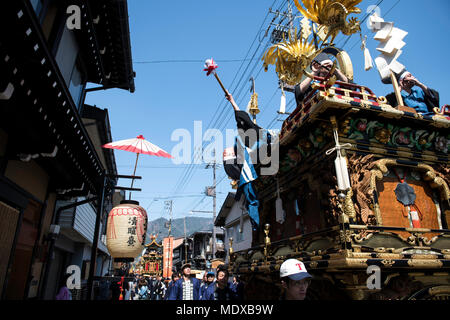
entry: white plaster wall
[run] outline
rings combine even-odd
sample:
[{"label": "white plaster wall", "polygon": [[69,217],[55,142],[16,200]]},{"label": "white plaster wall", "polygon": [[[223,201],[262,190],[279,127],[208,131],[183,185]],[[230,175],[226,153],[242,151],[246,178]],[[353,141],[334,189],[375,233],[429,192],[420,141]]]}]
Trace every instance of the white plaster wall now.
[{"label": "white plaster wall", "polygon": [[[232,207],[225,221],[225,249],[228,255],[229,250],[229,238],[232,237],[233,241],[232,247],[234,252],[247,249],[251,247],[252,241],[252,229],[248,214],[246,212],[243,217],[242,234],[242,240],[237,242],[236,233],[239,228],[240,222],[240,218],[242,214],[242,209],[243,197],[239,202],[235,202]],[[233,229],[233,233],[232,231],[230,235],[230,229]],[[227,263],[228,261],[228,256],[227,257]]]}]

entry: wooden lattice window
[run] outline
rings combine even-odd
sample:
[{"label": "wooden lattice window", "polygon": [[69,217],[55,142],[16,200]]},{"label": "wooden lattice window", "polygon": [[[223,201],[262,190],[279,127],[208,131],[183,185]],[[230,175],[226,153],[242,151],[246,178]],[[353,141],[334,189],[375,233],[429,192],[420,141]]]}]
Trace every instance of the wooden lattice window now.
[{"label": "wooden lattice window", "polygon": [[6,276],[8,264],[13,243],[16,231],[18,220],[20,214],[19,210],[15,209],[0,201],[0,263],[0,295],[1,295],[4,283]]}]

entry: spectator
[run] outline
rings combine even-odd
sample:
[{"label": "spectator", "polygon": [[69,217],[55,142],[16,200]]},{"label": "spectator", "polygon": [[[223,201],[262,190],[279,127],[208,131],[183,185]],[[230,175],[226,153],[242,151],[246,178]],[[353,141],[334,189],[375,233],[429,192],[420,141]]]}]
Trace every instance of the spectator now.
[{"label": "spectator", "polygon": [[215,276],[214,272],[209,272],[205,273],[205,283],[204,283],[201,295],[202,295],[201,300],[214,300],[214,295],[213,297],[214,292],[214,288],[215,282],[214,283]]},{"label": "spectator", "polygon": [[131,296],[132,282],[130,282],[126,280],[124,280],[123,288],[125,293],[123,299],[126,300],[131,300]]},{"label": "spectator", "polygon": [[280,276],[283,289],[284,287],[284,292],[281,297],[281,300],[304,300],[312,277],[307,271],[306,268],[302,262],[296,259],[289,259],[284,261],[280,268]]},{"label": "spectator", "polygon": [[200,281],[191,275],[191,264],[187,263],[181,267],[182,278],[175,282],[175,284],[171,290],[168,300],[199,300],[200,296]]},{"label": "spectator", "polygon": [[158,275],[155,280],[154,282],[152,296],[152,300],[162,300],[163,295],[164,291],[164,285],[162,281],[161,280],[161,276]]},{"label": "spectator", "polygon": [[120,299],[121,290],[120,285],[120,281],[112,280],[111,283],[110,287],[111,291],[111,300],[115,301]]},{"label": "spectator", "polygon": [[148,287],[147,281],[145,280],[141,280],[139,283],[139,287],[138,292],[139,300],[149,300],[150,298],[150,293]]},{"label": "spectator", "polygon": [[233,275],[233,280],[230,286],[231,290],[233,293],[232,300],[241,301],[243,301],[244,293],[244,286],[240,279],[241,278],[237,275]]},{"label": "spectator", "polygon": [[56,300],[72,300],[72,295],[70,291],[67,286],[67,282],[68,278],[72,275],[68,274],[64,274],[60,287],[60,289],[57,295],[56,296]]},{"label": "spectator", "polygon": [[172,289],[175,284],[175,282],[179,280],[180,279],[180,275],[176,272],[175,272],[173,273],[172,274],[172,279],[169,283],[167,287],[167,290],[165,296],[165,300],[168,300],[170,293]]},{"label": "spectator", "polygon": [[110,288],[111,286],[111,282],[109,278],[110,276],[109,272],[108,274],[107,272],[101,280],[100,279],[99,288],[99,293],[98,300],[110,300],[111,298],[111,292]]},{"label": "spectator", "polygon": [[228,301],[233,300],[233,293],[228,282],[229,274],[228,270],[223,267],[219,267],[216,273],[217,280],[211,285],[206,288],[203,300],[215,300]]},{"label": "spectator", "polygon": [[200,286],[200,300],[202,300],[202,295],[203,297],[205,287],[207,283],[207,273],[206,271],[203,273],[202,282]]}]

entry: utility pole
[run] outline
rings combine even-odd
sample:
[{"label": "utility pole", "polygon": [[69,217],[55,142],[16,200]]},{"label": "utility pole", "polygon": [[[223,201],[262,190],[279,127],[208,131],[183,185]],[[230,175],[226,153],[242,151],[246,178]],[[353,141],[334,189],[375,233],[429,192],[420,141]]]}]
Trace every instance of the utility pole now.
[{"label": "utility pole", "polygon": [[[216,247],[216,235],[214,223],[215,223],[216,213],[216,166],[215,152],[214,155],[214,160],[212,164],[208,164],[206,167],[207,169],[211,167],[213,168],[213,184],[212,188],[207,188],[207,196],[211,196],[213,197],[213,218],[212,229],[213,227],[212,234],[212,258],[215,259]],[[212,189],[212,195],[210,194],[210,190]]]},{"label": "utility pole", "polygon": [[288,22],[290,35],[293,37],[294,35],[294,23],[293,25],[294,19],[292,9],[292,7],[290,1],[288,1],[288,16],[289,20]]},{"label": "utility pole", "polygon": [[[271,27],[275,27],[274,28],[271,35],[271,39],[270,39],[272,43],[276,43],[280,42],[284,39],[288,40],[288,36],[294,36],[295,29],[294,26],[294,20],[301,16],[294,16],[291,3],[288,0],[288,10],[283,12],[273,11],[270,7],[269,13],[276,15],[272,20],[267,30],[266,31],[265,36],[267,36],[269,31]],[[274,23],[274,21],[279,18],[278,23]],[[287,23],[284,23],[284,19],[288,19]]]},{"label": "utility pole", "polygon": [[184,229],[185,251],[185,263],[187,263],[187,262],[188,252],[187,254],[188,245],[186,235],[186,215],[184,218]]}]

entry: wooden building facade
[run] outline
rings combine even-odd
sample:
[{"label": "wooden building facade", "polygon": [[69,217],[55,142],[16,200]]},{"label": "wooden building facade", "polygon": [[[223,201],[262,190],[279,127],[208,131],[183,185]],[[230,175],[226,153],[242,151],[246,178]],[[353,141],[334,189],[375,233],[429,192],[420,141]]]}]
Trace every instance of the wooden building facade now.
[{"label": "wooden building facade", "polygon": [[[1,238],[0,259],[0,294],[3,299],[38,299],[44,297],[50,262],[54,257],[54,245],[59,229],[58,212],[55,205],[58,200],[75,202],[77,198],[96,196],[100,199],[106,198],[115,184],[115,179],[105,182],[106,173],[114,173],[113,157],[103,161],[96,145],[83,122],[83,110],[87,83],[96,83],[104,89],[115,87],[134,92],[134,73],[132,69],[127,10],[127,1],[96,1],[18,0],[2,2],[0,6],[0,130],[0,229]],[[75,4],[80,8],[81,28],[72,30],[67,27],[67,7]],[[105,208],[99,199],[94,205],[96,217]],[[60,258],[69,260],[68,256]]]}]

